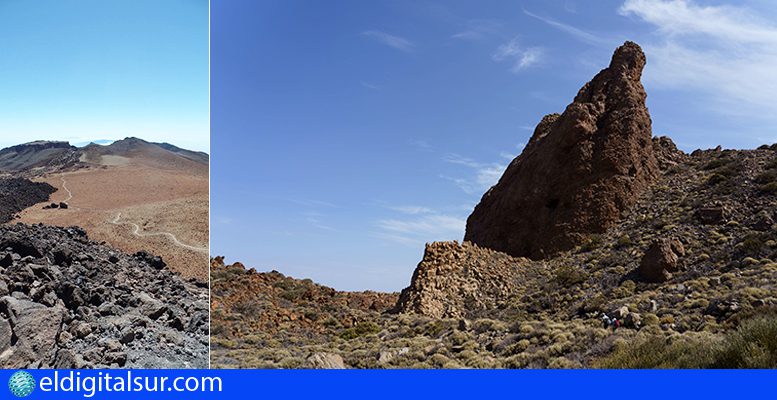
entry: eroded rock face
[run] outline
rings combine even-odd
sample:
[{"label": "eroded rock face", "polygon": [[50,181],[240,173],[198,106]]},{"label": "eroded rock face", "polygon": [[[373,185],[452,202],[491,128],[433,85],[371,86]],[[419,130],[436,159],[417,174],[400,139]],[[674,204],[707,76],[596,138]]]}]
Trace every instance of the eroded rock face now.
[{"label": "eroded rock face", "polygon": [[436,318],[456,318],[463,317],[486,310],[494,310],[514,292],[517,286],[518,268],[529,261],[525,259],[517,259],[505,254],[481,248],[468,242],[459,243],[455,242],[438,242],[427,244],[423,259],[416,268],[409,287],[403,290],[397,304],[396,311],[406,313],[414,313]]},{"label": "eroded rock face", "polygon": [[661,239],[654,242],[645,253],[640,263],[639,272],[643,280],[650,282],[663,282],[671,278],[673,273],[679,271],[680,261],[680,257],[685,255],[684,247],[680,241],[676,239]]},{"label": "eroded rock face", "polygon": [[465,239],[481,246],[517,256],[544,258],[583,243],[590,234],[602,233],[615,224],[658,175],[658,164],[653,150],[651,120],[645,104],[646,94],[640,80],[646,60],[641,48],[635,43],[627,42],[616,50],[609,67],[600,72],[580,90],[574,100],[561,115],[551,114],[542,119],[522,154],[512,161],[498,183],[487,192],[468,219]]}]

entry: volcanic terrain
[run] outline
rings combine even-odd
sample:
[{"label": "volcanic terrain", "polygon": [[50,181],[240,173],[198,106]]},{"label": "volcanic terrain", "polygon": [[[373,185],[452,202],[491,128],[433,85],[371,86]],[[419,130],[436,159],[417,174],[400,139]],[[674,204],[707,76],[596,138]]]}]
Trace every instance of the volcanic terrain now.
[{"label": "volcanic terrain", "polygon": [[[18,222],[32,224],[39,223],[63,227],[76,225],[84,228],[94,240],[103,241],[126,252],[146,251],[162,257],[169,267],[187,277],[207,281],[208,256],[208,155],[181,149],[168,144],[151,143],[135,138],[127,138],[105,146],[94,144],[78,148],[56,142],[39,142],[15,147],[0,151],[0,167],[15,175],[30,176],[36,181],[47,183],[57,189],[48,201],[27,208],[20,212]],[[41,143],[56,143],[56,150],[42,149]]]},{"label": "volcanic terrain", "polygon": [[89,145],[81,149],[62,142],[37,141],[0,150],[0,223],[0,289],[0,368],[204,368],[208,366],[209,321],[207,305],[208,171],[207,155],[180,149],[172,145],[150,143],[129,137],[108,146]]},{"label": "volcanic terrain", "polygon": [[[509,165],[500,180],[483,197],[468,220],[465,241],[429,243],[408,287],[400,293],[342,292],[275,272],[261,273],[240,264],[224,265],[222,257],[211,260],[212,366],[222,368],[777,368],[777,143],[750,150],[711,149],[683,153],[666,137],[653,137],[641,76],[647,60],[639,46],[629,41],[616,50],[609,65],[584,86],[564,112],[543,117],[525,150]],[[606,323],[606,319],[618,319],[618,327]]]}]

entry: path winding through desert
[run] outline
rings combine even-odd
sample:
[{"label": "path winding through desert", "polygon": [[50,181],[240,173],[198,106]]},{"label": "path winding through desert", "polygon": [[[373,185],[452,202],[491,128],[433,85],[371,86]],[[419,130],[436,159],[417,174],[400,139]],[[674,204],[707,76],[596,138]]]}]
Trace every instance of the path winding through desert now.
[{"label": "path winding through desert", "polygon": [[120,211],[113,220],[109,221],[111,224],[118,225],[128,224],[133,226],[133,230],[132,234],[139,237],[160,236],[165,236],[169,238],[177,245],[184,248],[191,250],[205,253],[209,253],[209,249],[200,247],[193,246],[183,243],[178,240],[176,236],[171,233],[167,232],[157,232],[141,233],[140,228],[137,224],[130,222],[119,222],[121,215]]},{"label": "path winding through desert", "polygon": [[[131,222],[119,222],[121,215],[120,211],[117,216],[112,220],[107,221],[114,225],[120,226],[125,224],[133,226],[132,234],[138,237],[166,236],[176,245],[180,247],[199,252],[209,254],[209,249],[207,248],[200,247],[189,245],[180,241],[174,234],[167,232],[157,232],[141,233],[139,225]],[[73,195],[66,185],[66,180],[64,176],[61,176],[62,188],[67,192],[68,196],[63,202],[69,205],[68,202],[73,199]],[[78,207],[74,207],[75,209],[79,209]]]},{"label": "path winding through desert", "polygon": [[67,204],[69,200],[71,200],[73,197],[72,192],[67,188],[66,183],[64,176],[61,176],[62,184],[62,188],[68,193],[68,197],[61,202],[63,202]]}]

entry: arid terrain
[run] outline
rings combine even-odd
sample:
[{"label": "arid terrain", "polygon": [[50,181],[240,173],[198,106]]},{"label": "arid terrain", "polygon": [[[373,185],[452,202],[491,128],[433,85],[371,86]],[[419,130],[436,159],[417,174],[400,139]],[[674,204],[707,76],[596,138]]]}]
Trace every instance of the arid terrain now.
[{"label": "arid terrain", "polygon": [[777,143],[750,150],[708,149],[684,153],[667,137],[654,137],[641,78],[647,59],[639,46],[629,41],[615,51],[609,66],[584,85],[563,113],[544,116],[523,152],[511,162],[497,184],[486,192],[468,220],[465,241],[428,243],[423,257],[402,293],[342,292],[276,272],[258,272],[240,264],[224,265],[222,257],[211,260],[211,363],[215,368],[777,368]]},{"label": "arid terrain", "polygon": [[64,171],[53,171],[33,179],[57,187],[49,202],[67,204],[67,208],[43,208],[47,203],[37,204],[21,212],[18,222],[31,224],[40,223],[57,226],[79,226],[85,229],[94,240],[103,241],[126,252],[147,251],[162,257],[170,267],[184,276],[206,281],[208,256],[208,169],[207,160],[187,158],[153,144],[134,139],[126,139],[107,146],[89,145],[83,151],[76,169]]},{"label": "arid terrain", "polygon": [[208,364],[209,321],[207,308],[208,172],[207,155],[180,149],[174,146],[128,138],[107,146],[90,145],[79,149],[63,142],[37,141],[0,150],[0,195],[0,215],[4,224],[0,226],[0,368],[205,368]]}]

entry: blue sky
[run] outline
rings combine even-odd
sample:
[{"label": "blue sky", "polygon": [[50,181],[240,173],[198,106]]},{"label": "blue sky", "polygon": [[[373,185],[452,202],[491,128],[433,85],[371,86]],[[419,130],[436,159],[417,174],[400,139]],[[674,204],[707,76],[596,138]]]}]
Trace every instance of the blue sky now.
[{"label": "blue sky", "polygon": [[208,40],[208,0],[69,0],[38,0],[32,1],[0,0],[0,147],[39,139],[64,140],[76,143],[98,139],[119,139],[130,135],[154,141],[167,141],[182,147],[205,151],[209,149]]},{"label": "blue sky", "polygon": [[669,135],[685,151],[710,147],[749,148],[777,141],[777,73],[777,10],[767,1],[742,2],[641,0],[595,1],[358,1],[315,2],[269,0],[216,2],[212,10],[212,253],[263,270],[275,269],[298,278],[307,278],[343,290],[399,290],[407,285],[428,241],[462,239],[466,218],[487,188],[496,182],[508,162],[518,154],[543,115],[562,111],[585,82],[607,65],[614,49],[628,39],[641,43],[649,58],[644,77],[655,135]]}]

